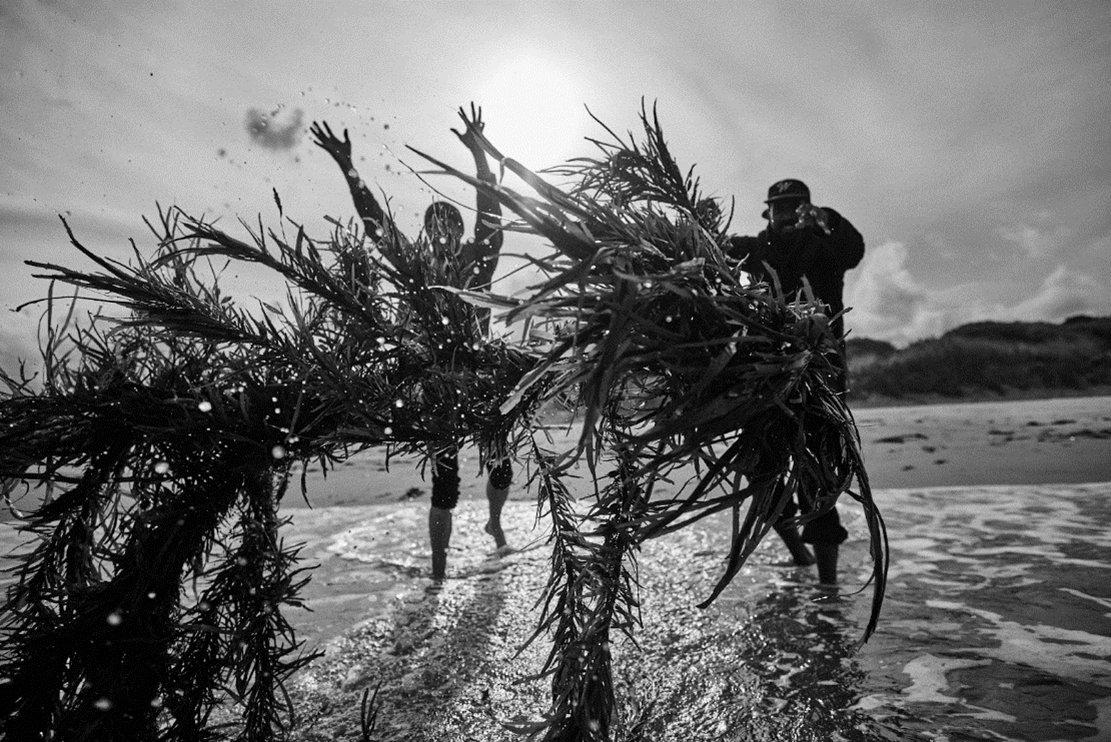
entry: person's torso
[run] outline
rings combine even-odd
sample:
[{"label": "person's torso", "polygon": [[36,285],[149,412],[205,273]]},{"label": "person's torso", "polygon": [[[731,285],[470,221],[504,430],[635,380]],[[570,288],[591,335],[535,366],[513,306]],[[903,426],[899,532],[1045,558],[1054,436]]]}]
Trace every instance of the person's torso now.
[{"label": "person's torso", "polygon": [[[787,293],[793,293],[802,289],[806,280],[809,284],[816,298],[829,305],[836,311],[841,310],[844,279],[844,271],[832,261],[828,243],[829,237],[809,230],[783,233],[773,233],[761,232],[760,237],[763,249],[760,262],[765,263],[775,272],[782,290]],[[764,280],[771,280],[765,270]]]}]

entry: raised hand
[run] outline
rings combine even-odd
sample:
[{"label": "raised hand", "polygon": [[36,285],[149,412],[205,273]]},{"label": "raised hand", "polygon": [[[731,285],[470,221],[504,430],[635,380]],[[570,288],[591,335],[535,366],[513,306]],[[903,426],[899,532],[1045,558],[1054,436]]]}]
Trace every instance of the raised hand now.
[{"label": "raised hand", "polygon": [[797,209],[798,221],[795,227],[800,229],[810,227],[814,227],[818,228],[828,235],[831,234],[831,229],[828,223],[828,218],[826,212],[820,207],[808,203],[804,203]]},{"label": "raised hand", "polygon": [[456,135],[465,146],[473,152],[481,149],[476,137],[476,133],[481,134],[484,129],[481,107],[476,107],[472,101],[470,115],[461,107],[458,112],[465,125],[465,130],[461,132],[453,128],[451,131]]},{"label": "raised hand", "polygon": [[342,141],[334,134],[326,122],[321,123],[313,122],[310,128],[314,143],[329,153],[340,164],[351,164],[352,145],[347,130],[343,131],[344,137]]}]

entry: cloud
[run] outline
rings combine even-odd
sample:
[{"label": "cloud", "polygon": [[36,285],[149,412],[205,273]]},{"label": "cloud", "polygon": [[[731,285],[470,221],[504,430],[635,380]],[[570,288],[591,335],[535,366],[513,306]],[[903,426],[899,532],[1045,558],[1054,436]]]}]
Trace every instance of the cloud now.
[{"label": "cloud", "polygon": [[1025,224],[998,227],[997,233],[1005,240],[1019,246],[1030,259],[1042,259],[1050,257],[1062,246],[1067,244],[1073,236],[1072,231],[1064,227],[1058,227],[1051,229],[1042,228]]},{"label": "cloud", "polygon": [[1033,294],[1017,303],[1006,303],[990,300],[992,283],[971,281],[940,289],[931,287],[913,275],[906,265],[908,250],[902,242],[886,242],[869,251],[857,270],[849,274],[846,284],[845,303],[851,310],[846,317],[846,326],[855,336],[882,339],[901,346],[920,339],[936,337],[962,324],[979,321],[1030,321],[1059,322],[1072,315],[1085,314],[1102,316],[1111,314],[1111,301],[1099,280],[1087,273],[1059,264],[1043,280]]},{"label": "cloud", "polygon": [[846,287],[845,305],[852,308],[846,319],[846,325],[855,335],[888,340],[897,344],[905,344],[919,338],[940,334],[943,318],[934,306],[936,302],[930,289],[914,277],[906,267],[908,252],[903,242],[885,242],[869,251]]},{"label": "cloud", "polygon": [[300,108],[290,110],[287,115],[283,115],[283,109],[281,107],[269,112],[253,108],[248,109],[245,122],[246,131],[253,141],[268,149],[277,150],[290,150],[298,144],[301,136],[304,113]]},{"label": "cloud", "polygon": [[1062,264],[1047,276],[1033,296],[1012,308],[1011,313],[1015,319],[1030,321],[1049,321],[1058,322],[1070,316],[1079,314],[1102,315],[1111,313],[1111,303],[1101,282],[1091,275],[1070,269]]}]

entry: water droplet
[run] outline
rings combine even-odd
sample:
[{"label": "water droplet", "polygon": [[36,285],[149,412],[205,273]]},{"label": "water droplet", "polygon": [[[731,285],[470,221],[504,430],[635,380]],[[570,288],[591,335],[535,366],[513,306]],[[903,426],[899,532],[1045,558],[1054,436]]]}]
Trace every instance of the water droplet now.
[{"label": "water droplet", "polygon": [[238,567],[246,567],[248,564],[248,560],[244,557],[238,557],[236,561]]},{"label": "water droplet", "polygon": [[198,409],[202,412],[206,413],[211,411],[212,407],[211,403],[207,401],[201,401],[198,405]]},{"label": "water droplet", "polygon": [[279,460],[285,458],[287,454],[285,448],[279,445],[275,445],[272,449],[271,453],[273,458]]},{"label": "water droplet", "polygon": [[105,697],[101,697],[94,703],[94,707],[98,710],[103,711],[109,711],[113,706],[111,700]]},{"label": "water droplet", "polygon": [[394,406],[397,408],[401,408],[405,405],[404,404],[403,400],[399,399],[394,401]]},{"label": "water droplet", "polygon": [[441,324],[445,326],[446,326],[450,323],[449,322],[448,318],[445,317],[441,318]]},{"label": "water droplet", "polygon": [[393,431],[393,428],[386,426],[383,431],[385,435],[392,435]]},{"label": "water droplet", "polygon": [[160,475],[164,475],[168,473],[170,469],[170,467],[168,463],[164,461],[155,464],[154,469],[155,472]]},{"label": "water droplet", "polygon": [[156,598],[156,593],[153,591],[147,593],[147,598],[152,600]]},{"label": "water droplet", "polygon": [[122,617],[119,612],[113,612],[107,616],[106,622],[111,626],[119,626],[122,622]]}]

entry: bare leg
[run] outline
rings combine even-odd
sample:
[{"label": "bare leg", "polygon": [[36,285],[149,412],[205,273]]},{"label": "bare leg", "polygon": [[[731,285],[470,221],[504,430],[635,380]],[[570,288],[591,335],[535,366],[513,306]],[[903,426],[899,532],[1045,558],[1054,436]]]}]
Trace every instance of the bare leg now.
[{"label": "bare leg", "polygon": [[839,545],[835,543],[815,543],[814,548],[818,569],[820,584],[832,585],[837,583],[837,565],[838,561]]},{"label": "bare leg", "polygon": [[494,486],[488,479],[486,487],[486,493],[489,509],[489,519],[485,527],[485,531],[494,538],[496,547],[500,549],[506,547],[507,543],[501,523],[501,514],[509,493],[509,488],[500,489]]},{"label": "bare leg", "polygon": [[780,525],[776,524],[775,529],[787,547],[795,564],[799,566],[808,566],[815,564],[815,558],[803,543],[797,530],[793,525]]},{"label": "bare leg", "polygon": [[432,555],[432,579],[437,580],[444,580],[446,575],[447,550],[450,542],[452,527],[452,511],[433,506],[429,510],[429,533]]}]

